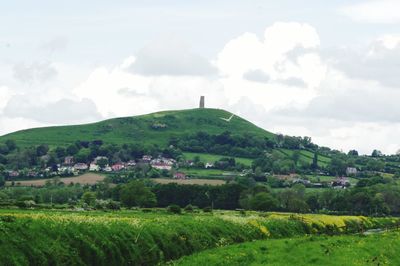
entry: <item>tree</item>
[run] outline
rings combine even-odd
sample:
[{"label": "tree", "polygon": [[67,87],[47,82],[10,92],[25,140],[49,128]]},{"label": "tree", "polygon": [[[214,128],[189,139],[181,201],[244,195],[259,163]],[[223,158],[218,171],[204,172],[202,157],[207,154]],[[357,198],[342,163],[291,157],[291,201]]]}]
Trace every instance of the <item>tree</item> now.
[{"label": "tree", "polygon": [[349,156],[358,156],[359,154],[357,150],[350,150],[348,153]]},{"label": "tree", "polygon": [[16,149],[17,147],[16,142],[13,140],[6,140],[5,143],[7,146],[9,151],[12,151]]},{"label": "tree", "polygon": [[278,201],[269,193],[265,192],[262,192],[258,193],[249,200],[249,205],[250,209],[261,211],[269,211],[276,210],[278,205]]},{"label": "tree", "polygon": [[36,155],[40,157],[41,156],[42,156],[46,155],[49,150],[49,149],[48,145],[42,144],[38,146],[37,145],[36,151]]},{"label": "tree", "polygon": [[0,174],[0,187],[3,187],[5,184],[5,177],[4,176]]},{"label": "tree", "polygon": [[291,155],[293,161],[294,161],[296,167],[300,158],[300,152],[297,150],[295,150],[292,155],[292,157]]},{"label": "tree", "polygon": [[314,154],[313,160],[311,166],[311,168],[315,170],[318,169],[318,155],[316,151]]},{"label": "tree", "polygon": [[109,162],[108,159],[104,158],[100,158],[102,159],[97,160],[97,165],[102,169],[103,169],[107,166]]},{"label": "tree", "polygon": [[85,192],[82,196],[82,201],[87,204],[91,206],[94,205],[94,204],[96,200],[96,194],[93,192]]},{"label": "tree", "polygon": [[378,150],[374,149],[371,155],[373,157],[378,157],[382,156],[382,152]]},{"label": "tree", "polygon": [[157,202],[155,194],[147,187],[146,187],[144,183],[140,181],[133,180],[127,184],[122,187],[120,194],[120,198],[123,204],[129,207],[137,206],[140,207],[154,207]]}]

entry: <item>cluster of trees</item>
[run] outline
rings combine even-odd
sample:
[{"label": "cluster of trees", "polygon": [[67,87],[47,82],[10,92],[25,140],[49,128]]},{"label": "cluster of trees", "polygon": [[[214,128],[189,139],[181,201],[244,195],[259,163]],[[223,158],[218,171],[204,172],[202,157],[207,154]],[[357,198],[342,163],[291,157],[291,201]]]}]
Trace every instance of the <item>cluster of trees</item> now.
[{"label": "cluster of trees", "polygon": [[257,136],[250,134],[232,134],[227,131],[220,134],[212,135],[205,132],[202,131],[192,134],[179,138],[171,138],[169,144],[174,146],[184,151],[204,153],[211,153],[230,156],[254,158],[261,155],[266,149],[270,149],[274,147],[274,141],[270,139]]},{"label": "cluster of trees", "polygon": [[252,210],[265,211],[308,212],[327,212],[347,214],[378,215],[400,215],[400,188],[393,179],[385,177],[363,178],[354,188],[344,190],[324,189],[307,192],[303,184],[296,184],[291,187],[280,190],[275,190],[266,185],[241,180],[220,186],[164,184],[153,184],[150,179],[132,179],[127,183],[120,184],[113,186],[106,182],[91,186],[82,186],[78,184],[65,185],[56,180],[41,188],[17,187],[10,187],[0,190],[0,204],[8,203],[13,204],[21,202],[31,202],[35,204],[45,203],[50,204],[64,204],[75,205],[84,204],[94,207],[102,205],[108,208],[118,208],[119,202],[125,207],[166,207],[172,205],[183,207],[190,205],[202,208],[208,207],[218,209],[226,209],[230,210],[241,208]]}]

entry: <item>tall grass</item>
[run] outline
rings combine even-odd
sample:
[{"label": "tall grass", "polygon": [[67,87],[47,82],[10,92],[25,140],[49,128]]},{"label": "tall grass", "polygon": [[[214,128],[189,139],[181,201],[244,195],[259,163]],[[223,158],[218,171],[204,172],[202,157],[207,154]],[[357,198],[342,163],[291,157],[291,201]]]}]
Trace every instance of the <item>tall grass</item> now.
[{"label": "tall grass", "polygon": [[131,214],[104,214],[97,212],[85,214],[74,212],[69,212],[30,211],[26,212],[16,211],[1,211],[0,216],[0,263],[4,265],[154,265],[207,249],[260,239],[298,236],[313,233],[338,233],[354,232],[368,228],[387,226],[396,226],[397,220],[391,219],[372,219],[360,217],[343,217],[345,227],[341,229],[342,222],[336,224],[340,219],[330,221],[326,216],[316,216],[315,221],[310,214],[305,218],[301,216],[272,214],[267,217],[263,217],[255,213],[247,217],[242,217],[233,213],[208,215],[202,214],[169,215],[160,213],[150,215],[137,213]]}]

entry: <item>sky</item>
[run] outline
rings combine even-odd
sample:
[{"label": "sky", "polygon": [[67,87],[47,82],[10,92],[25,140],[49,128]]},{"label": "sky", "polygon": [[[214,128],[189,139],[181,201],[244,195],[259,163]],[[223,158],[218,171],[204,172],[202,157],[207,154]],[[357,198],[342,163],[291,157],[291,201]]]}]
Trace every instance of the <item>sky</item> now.
[{"label": "sky", "polygon": [[166,0],[128,1],[89,0],[85,1],[15,1],[0,1],[0,135],[27,128],[58,125],[87,123],[115,117],[136,115],[164,110],[197,108],[200,95],[206,95],[206,107],[221,108],[235,113],[272,132],[295,136],[310,136],[314,143],[346,152],[352,148],[369,155],[375,148],[387,154],[395,154],[400,148],[400,104],[400,11],[400,0],[326,1],[315,0],[299,1],[289,0],[271,1],[267,0],[173,1]]}]

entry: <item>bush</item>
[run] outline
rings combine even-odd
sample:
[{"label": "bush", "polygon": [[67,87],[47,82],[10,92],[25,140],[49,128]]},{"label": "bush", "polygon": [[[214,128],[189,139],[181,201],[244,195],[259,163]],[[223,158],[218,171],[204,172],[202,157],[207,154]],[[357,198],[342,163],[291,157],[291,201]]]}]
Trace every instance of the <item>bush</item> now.
[{"label": "bush", "polygon": [[167,211],[171,213],[177,214],[181,214],[182,210],[181,212],[181,207],[177,205],[171,205],[167,207]]},{"label": "bush", "polygon": [[190,204],[189,204],[184,208],[185,212],[193,212],[195,210],[195,206],[194,206]]},{"label": "bush", "polygon": [[212,208],[208,206],[209,207],[205,207],[203,208],[203,212],[207,213],[211,213],[212,212]]}]

